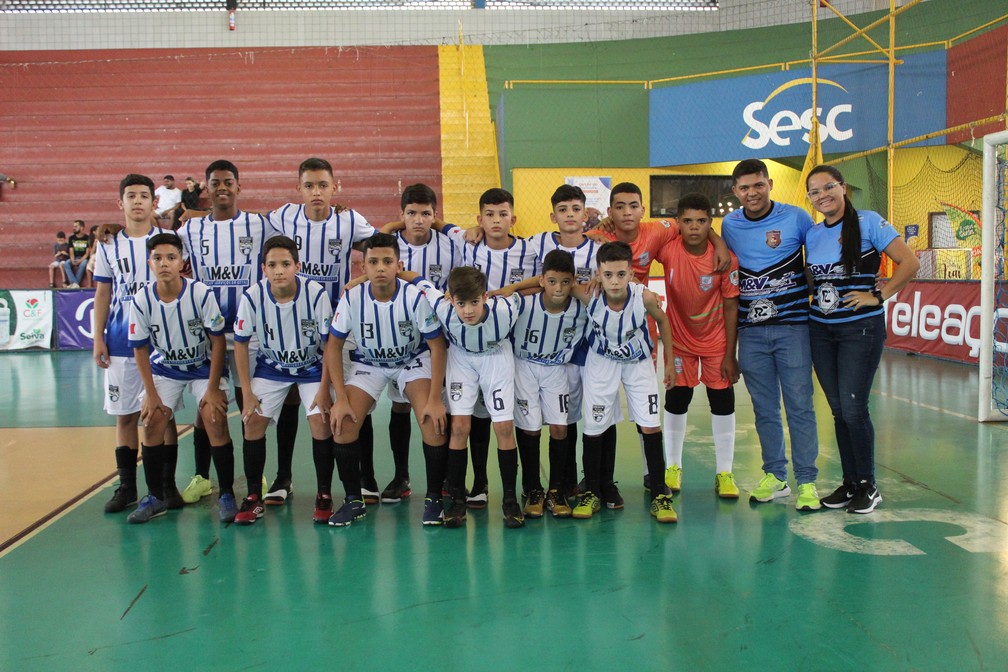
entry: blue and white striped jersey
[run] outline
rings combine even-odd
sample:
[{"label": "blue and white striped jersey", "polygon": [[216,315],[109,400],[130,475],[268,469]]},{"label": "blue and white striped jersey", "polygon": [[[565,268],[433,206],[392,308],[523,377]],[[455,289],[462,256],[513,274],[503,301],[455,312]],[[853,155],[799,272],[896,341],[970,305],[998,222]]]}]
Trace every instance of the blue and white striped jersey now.
[{"label": "blue and white striped jersey", "polygon": [[240,303],[234,329],[235,341],[247,342],[256,334],[260,340],[255,376],[285,382],[319,382],[321,378],[324,343],[328,336],[332,314],[332,308],[324,288],[321,284],[297,277],[297,289],[293,299],[284,303],[278,303],[273,296],[268,280],[262,280],[245,292]]},{"label": "blue and white striped jersey", "polygon": [[337,306],[330,331],[331,336],[346,339],[351,333],[357,346],[349,354],[351,360],[381,367],[398,368],[408,364],[427,348],[426,340],[436,338],[441,332],[438,319],[423,292],[416,286],[398,279],[395,293],[389,301],[378,301],[373,298],[370,281],[363,283],[346,292]]},{"label": "blue and white striped jersey", "polygon": [[178,231],[192,268],[193,279],[203,282],[214,291],[226,323],[226,331],[233,331],[239,303],[244,292],[262,279],[261,258],[263,242],[277,234],[264,215],[240,212],[232,219],[215,221],[212,214],[187,221]]},{"label": "blue and white striped jersey", "polygon": [[542,293],[518,298],[517,315],[513,330],[514,353],[516,357],[544,365],[558,365],[570,362],[577,348],[583,340],[588,319],[586,307],[571,296],[568,301],[568,306],[563,312],[554,314],[547,311],[543,305]]},{"label": "blue and white striped jersey", "polygon": [[269,216],[271,225],[280,233],[294,240],[298,248],[301,268],[299,274],[306,279],[318,282],[324,286],[333,306],[338,302],[344,286],[350,277],[350,256],[353,245],[372,236],[376,231],[361,214],[353,210],[347,210],[337,213],[331,207],[329,217],[323,222],[309,221],[304,205],[287,204],[271,212]]},{"label": "blue and white striped jersey", "polygon": [[467,325],[460,318],[451,302],[445,299],[443,293],[427,280],[418,279],[418,285],[423,291],[436,313],[450,347],[458,347],[472,354],[479,355],[497,352],[503,342],[507,341],[517,316],[518,296],[506,297],[494,296],[487,300],[483,319],[475,325]]},{"label": "blue and white striped jersey", "polygon": [[540,273],[546,255],[550,252],[557,249],[570,253],[574,257],[575,271],[575,283],[580,284],[585,284],[592,280],[597,269],[596,254],[601,244],[589,238],[585,237],[581,244],[575,248],[564,247],[559,244],[559,235],[555,232],[542,232],[528,239],[539,261],[538,269]]},{"label": "blue and white striped jersey", "polygon": [[[462,264],[462,250],[464,243],[457,240],[447,233],[439,232],[432,229],[430,239],[425,245],[417,246],[407,242],[400,230],[396,235],[399,243],[400,259],[405,270],[415,272],[432,283],[441,291],[446,291],[448,277],[452,269]],[[457,229],[450,225],[449,231]]]},{"label": "blue and white striped jersey", "polygon": [[109,317],[106,325],[96,325],[96,329],[104,327],[106,344],[110,356],[132,357],[134,353],[129,343],[128,333],[131,301],[137,290],[156,278],[147,263],[148,255],[147,240],[154,235],[173,231],[152,227],[144,237],[130,238],[124,230],[118,233],[111,242],[103,242],[97,246],[94,274],[95,282],[112,284]]},{"label": "blue and white striped jersey", "polygon": [[643,300],[643,293],[646,289],[642,284],[632,283],[628,286],[628,295],[626,304],[621,309],[611,309],[606,303],[605,295],[601,293],[588,303],[588,312],[591,322],[591,329],[588,337],[590,347],[597,353],[607,358],[619,361],[639,360],[649,358],[654,347],[647,325],[647,313]]},{"label": "blue and white striped jersey", "polygon": [[[463,248],[461,265],[476,267],[487,276],[487,290],[491,291],[536,275],[539,271],[539,262],[534,249],[526,239],[512,237],[512,245],[502,250],[495,250],[487,247],[484,241],[474,245],[466,243]],[[458,235],[456,239],[462,239]]]},{"label": "blue and white striped jersey", "polygon": [[207,379],[210,374],[210,335],[224,334],[224,320],[212,291],[202,283],[184,278],[180,295],[166,299],[157,295],[157,282],[152,282],[140,288],[133,297],[129,329],[129,344],[134,348],[150,345],[153,349],[150,361],[153,374],[179,380]]}]

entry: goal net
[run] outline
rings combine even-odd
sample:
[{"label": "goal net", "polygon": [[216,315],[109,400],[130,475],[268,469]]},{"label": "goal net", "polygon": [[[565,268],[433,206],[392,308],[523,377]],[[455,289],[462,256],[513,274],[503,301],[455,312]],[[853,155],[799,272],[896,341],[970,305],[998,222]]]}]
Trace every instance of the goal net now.
[{"label": "goal net", "polygon": [[1005,229],[1008,204],[1008,130],[984,136],[983,152],[982,250],[981,269],[981,348],[979,356],[979,397],[978,420],[983,421],[1008,421],[1008,286],[1005,261],[1006,244]]}]

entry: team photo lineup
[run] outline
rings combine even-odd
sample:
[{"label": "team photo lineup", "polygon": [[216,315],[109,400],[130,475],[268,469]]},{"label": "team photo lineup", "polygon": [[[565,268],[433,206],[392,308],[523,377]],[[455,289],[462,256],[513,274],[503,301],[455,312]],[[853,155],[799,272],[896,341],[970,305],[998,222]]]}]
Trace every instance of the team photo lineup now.
[{"label": "team photo lineup", "polygon": [[[226,160],[213,161],[204,173],[209,210],[161,208],[151,177],[129,173],[118,186],[124,227],[100,237],[95,256],[94,359],[105,375],[104,410],[115,419],[118,487],[103,509],[140,524],[215,494],[220,523],[250,526],[293,493],[293,453],[302,407],[309,428],[316,482],[313,522],[347,527],[381,506],[419,495],[408,467],[412,435],[420,433],[424,465],[422,525],[465,527],[467,511],[499,504],[506,528],[522,528],[529,517],[590,519],[602,509],[624,508],[615,472],[618,421],[635,424],[651,516],[659,523],[678,522],[674,501],[685,477],[682,458],[693,388],[704,385],[710,409],[715,471],[687,476],[711,483],[714,496],[731,501],[743,496],[732,472],[736,430],[734,385],[742,378],[752,400],[764,471],[748,500],[765,504],[791,495],[783,417],[787,419],[796,509],[870,514],[883,500],[875,481],[874,433],[867,403],[887,332],[882,304],[915,276],[920,262],[891,224],[875,212],[853,208],[842,173],[827,164],[811,169],[804,184],[815,218],[802,208],[776,201],[767,165],[753,158],[739,162],[732,173],[732,190],[742,206],[724,216],[719,236],[712,227],[712,203],[702,193],[681,196],[674,219],[646,220],[642,191],[629,181],[614,185],[602,221],[590,227],[585,193],[576,185],[559,185],[547,205],[552,229],[526,238],[514,237],[514,198],[503,188],[488,189],[479,199],[475,227],[442,222],[436,192],[422,183],[402,188],[399,220],[376,227],[362,214],[335,204],[336,182],[329,162],[311,157],[297,166],[298,203],[282,204],[266,214],[241,211],[239,167]],[[813,399],[813,372],[829,405],[844,478],[821,497],[816,485],[819,442]],[[195,406],[193,478],[180,492],[175,481],[179,455],[175,414],[190,397]],[[384,393],[391,404],[387,441],[376,441],[371,415]],[[395,472],[382,490],[375,475],[375,449],[391,451]],[[661,263],[664,296],[647,288],[654,261]],[[264,475],[269,445],[275,446],[277,473],[271,484]],[[875,284],[885,254],[894,272],[881,288]],[[492,433],[495,438],[499,483],[488,471]],[[227,415],[237,407],[242,437],[232,436]],[[238,467],[248,484],[243,498],[234,488]],[[548,435],[543,479],[540,470],[543,426]]]}]

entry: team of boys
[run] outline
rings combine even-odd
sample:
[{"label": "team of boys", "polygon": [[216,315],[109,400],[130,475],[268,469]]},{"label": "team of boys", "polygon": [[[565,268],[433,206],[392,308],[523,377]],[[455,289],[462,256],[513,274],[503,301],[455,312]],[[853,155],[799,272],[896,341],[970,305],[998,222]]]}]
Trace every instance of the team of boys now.
[{"label": "team of boys", "polygon": [[[489,428],[496,434],[505,526],[522,527],[526,515],[589,518],[602,507],[624,506],[613,476],[621,384],[642,445],[652,515],[663,524],[677,520],[670,493],[680,491],[687,409],[695,386],[704,382],[710,400],[716,461],[715,492],[724,499],[740,496],[732,472],[735,427],[733,387],[740,374],[735,354],[739,316],[739,262],[710,227],[711,204],[700,194],[681,198],[677,222],[644,221],[641,190],[628,182],[613,187],[606,231],[585,236],[585,194],[575,186],[563,185],[553,194],[551,219],[558,229],[526,239],[513,237],[513,197],[503,189],[488,189],[479,201],[478,229],[466,230],[436,220],[436,194],[423,184],[403,190],[401,220],[377,231],[358,213],[331,206],[335,182],[328,162],[309,158],[298,169],[302,204],[288,204],[263,216],[238,210],[238,169],[228,161],[215,161],[205,171],[213,211],[191,218],[175,233],[152,227],[153,183],[142,175],[127,175],[119,189],[127,227],[100,248],[96,269],[96,328],[95,359],[106,371],[106,410],[117,417],[119,485],[105,511],[121,512],[136,502],[137,418],[144,424],[142,455],[148,493],[127,519],[138,524],[210,494],[210,461],[218,475],[220,520],[250,525],[291,493],[293,433],[298,398],[307,412],[317,481],[314,521],[344,527],[365,515],[369,504],[398,501],[411,494],[408,467],[411,409],[421,430],[426,473],[423,524],[456,527],[466,522],[466,509],[486,507]],[[187,388],[199,401],[195,434],[197,475],[181,494],[175,486],[177,443],[173,417]],[[375,481],[370,413],[384,389],[393,403],[389,432],[396,474],[380,495]],[[228,369],[238,375],[235,390],[243,421],[243,464],[249,492],[239,506],[235,500],[233,446],[227,429]],[[271,488],[265,488],[266,428],[278,423],[278,475]],[[653,259],[665,267],[667,306],[644,286]],[[820,508],[813,477],[799,473],[798,509]],[[662,419],[654,361],[656,330],[664,348],[665,413]],[[762,502],[790,494],[786,483],[769,483],[766,475],[750,498]],[[541,425],[549,425],[548,484],[544,489],[538,476]],[[582,483],[576,483],[576,423],[583,422]],[[342,505],[334,508],[331,489],[334,466],[346,493]],[[466,491],[467,443],[473,460],[474,485]],[[351,271],[353,248],[363,251],[363,273]],[[522,464],[522,507],[517,492],[518,457]],[[226,364],[228,340],[233,342],[233,363]],[[759,309],[751,297],[741,313]],[[182,276],[188,261],[192,279]]]}]

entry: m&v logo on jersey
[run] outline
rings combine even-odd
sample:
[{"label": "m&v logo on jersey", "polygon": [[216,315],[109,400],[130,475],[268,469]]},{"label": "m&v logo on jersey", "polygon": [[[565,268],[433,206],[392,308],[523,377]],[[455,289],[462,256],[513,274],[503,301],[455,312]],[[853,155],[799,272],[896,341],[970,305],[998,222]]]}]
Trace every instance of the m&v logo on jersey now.
[{"label": "m&v logo on jersey", "polygon": [[300,319],[301,330],[302,334],[307,337],[311,337],[316,330],[316,322],[311,319]]},{"label": "m&v logo on jersey", "polygon": [[187,326],[188,330],[191,334],[195,336],[199,336],[203,331],[203,325],[201,319],[192,319],[187,321]]},{"label": "m&v logo on jersey", "polygon": [[328,238],[327,241],[327,249],[329,254],[333,256],[337,257],[341,256],[343,243],[342,239],[336,238]]},{"label": "m&v logo on jersey", "polygon": [[406,320],[408,321],[398,321],[398,327],[399,333],[405,337],[410,337],[413,333],[413,325],[412,321]]},{"label": "m&v logo on jersey", "polygon": [[246,256],[250,256],[252,252],[253,248],[253,237],[249,236],[238,236],[238,243],[239,251]]}]

